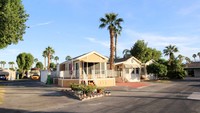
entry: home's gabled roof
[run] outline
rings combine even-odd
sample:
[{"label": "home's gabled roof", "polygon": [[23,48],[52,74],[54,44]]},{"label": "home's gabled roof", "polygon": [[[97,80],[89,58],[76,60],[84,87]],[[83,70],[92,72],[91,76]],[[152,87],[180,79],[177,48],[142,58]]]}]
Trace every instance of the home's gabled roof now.
[{"label": "home's gabled roof", "polygon": [[192,69],[197,68],[195,69],[199,68],[200,68],[200,62],[190,62],[192,63],[187,63],[185,66],[185,68],[192,68],[190,69],[194,68]]},{"label": "home's gabled roof", "polygon": [[153,59],[150,60],[143,64],[145,65],[149,65],[155,62],[157,62]]},{"label": "home's gabled roof", "polygon": [[77,56],[71,59],[73,59],[74,60],[86,55],[90,53],[90,52],[86,53],[85,53],[81,55]]},{"label": "home's gabled roof", "polygon": [[115,65],[121,64],[128,60],[133,58],[134,60],[140,64],[141,64],[141,61],[140,61],[136,58],[133,56],[130,57],[118,59],[113,60],[115,61]]},{"label": "home's gabled roof", "polygon": [[123,62],[129,59],[131,57],[128,57],[126,58],[115,59],[114,61],[116,63]]},{"label": "home's gabled roof", "polygon": [[65,62],[69,62],[79,60],[82,58],[86,57],[92,54],[95,54],[101,57],[106,60],[108,60],[108,58],[95,51],[93,51],[91,52],[85,53],[81,55],[75,57],[68,61],[66,61],[62,63],[61,64],[65,63]]},{"label": "home's gabled roof", "polygon": [[89,52],[81,55],[74,58],[72,59],[74,60],[78,60],[84,57],[88,56],[92,54],[95,54],[103,58],[104,59],[108,60],[108,58],[95,51],[91,51],[93,52]]}]

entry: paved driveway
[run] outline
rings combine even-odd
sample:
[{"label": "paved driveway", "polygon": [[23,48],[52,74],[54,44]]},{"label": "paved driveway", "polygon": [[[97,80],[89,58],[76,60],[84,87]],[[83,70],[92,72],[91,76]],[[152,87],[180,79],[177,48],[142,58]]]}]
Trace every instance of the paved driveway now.
[{"label": "paved driveway", "polygon": [[37,81],[25,80],[21,81],[0,83],[1,87],[0,88],[0,112],[14,112],[19,110],[30,111],[40,110],[47,109],[55,109],[64,105],[67,105],[71,103],[79,102],[80,101],[67,97],[62,91],[61,93],[61,89],[57,87],[47,86]]}]

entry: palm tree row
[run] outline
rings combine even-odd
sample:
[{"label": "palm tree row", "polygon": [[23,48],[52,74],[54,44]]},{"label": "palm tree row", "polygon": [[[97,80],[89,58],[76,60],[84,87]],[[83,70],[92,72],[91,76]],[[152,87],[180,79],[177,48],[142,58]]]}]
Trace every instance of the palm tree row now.
[{"label": "palm tree row", "polygon": [[2,68],[4,68],[6,63],[6,61],[0,61],[1,67]]},{"label": "palm tree row", "polygon": [[[12,61],[7,63],[9,64],[9,68],[14,68],[14,64],[16,64]],[[1,67],[2,68],[4,68],[6,63],[6,61],[0,61]]]},{"label": "palm tree row", "polygon": [[44,65],[46,69],[46,57],[48,61],[47,69],[49,70],[50,69],[50,65],[52,57],[55,52],[53,48],[49,46],[46,48],[45,47],[45,51],[44,49],[42,56],[44,57]]},{"label": "palm tree row", "polygon": [[194,54],[191,56],[195,59],[193,60],[196,61],[196,57],[198,56],[200,61],[200,52],[196,53],[198,54]]}]

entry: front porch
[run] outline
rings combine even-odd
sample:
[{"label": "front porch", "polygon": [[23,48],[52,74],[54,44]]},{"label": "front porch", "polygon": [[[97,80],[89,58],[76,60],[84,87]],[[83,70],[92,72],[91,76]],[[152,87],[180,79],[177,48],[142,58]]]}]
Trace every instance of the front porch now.
[{"label": "front porch", "polygon": [[[108,58],[94,51],[79,56],[72,59],[72,60],[64,62],[61,64],[60,65],[59,78],[58,82],[60,85],[61,86],[70,86],[68,85],[75,82],[80,84],[83,83],[87,85],[91,83],[92,83],[98,86],[104,86],[108,85],[109,86],[112,84],[112,87],[116,83],[111,81],[116,81],[115,80],[115,75],[114,71],[107,70],[107,66]],[[65,85],[65,80],[66,82],[67,85]],[[64,81],[64,85],[63,83]],[[109,82],[113,82],[111,83]]]},{"label": "front porch", "polygon": [[60,71],[59,75],[58,82],[57,82],[59,86],[64,87],[68,87],[73,83],[84,84],[88,85],[89,84],[94,84],[97,86],[102,87],[111,86],[115,86],[115,80],[116,72],[111,70],[105,70],[107,69],[107,65],[106,62],[92,62],[76,61],[74,62],[73,60],[73,63],[71,62],[65,64],[65,71]]}]

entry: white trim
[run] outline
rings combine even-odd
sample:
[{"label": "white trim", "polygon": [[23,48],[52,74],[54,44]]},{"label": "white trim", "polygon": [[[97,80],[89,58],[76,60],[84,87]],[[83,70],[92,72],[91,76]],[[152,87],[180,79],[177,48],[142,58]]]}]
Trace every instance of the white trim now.
[{"label": "white trim", "polygon": [[101,57],[107,60],[108,60],[108,58],[104,56],[99,53],[95,52],[97,51],[94,51],[90,52],[86,54],[75,59],[75,60],[79,60],[84,57],[88,56],[92,54],[96,54]]},{"label": "white trim", "polygon": [[133,56],[124,61],[116,63],[113,65],[126,64],[126,60],[127,62],[128,60],[133,58],[137,63],[141,65],[142,64],[141,61],[140,61],[136,58]]}]

